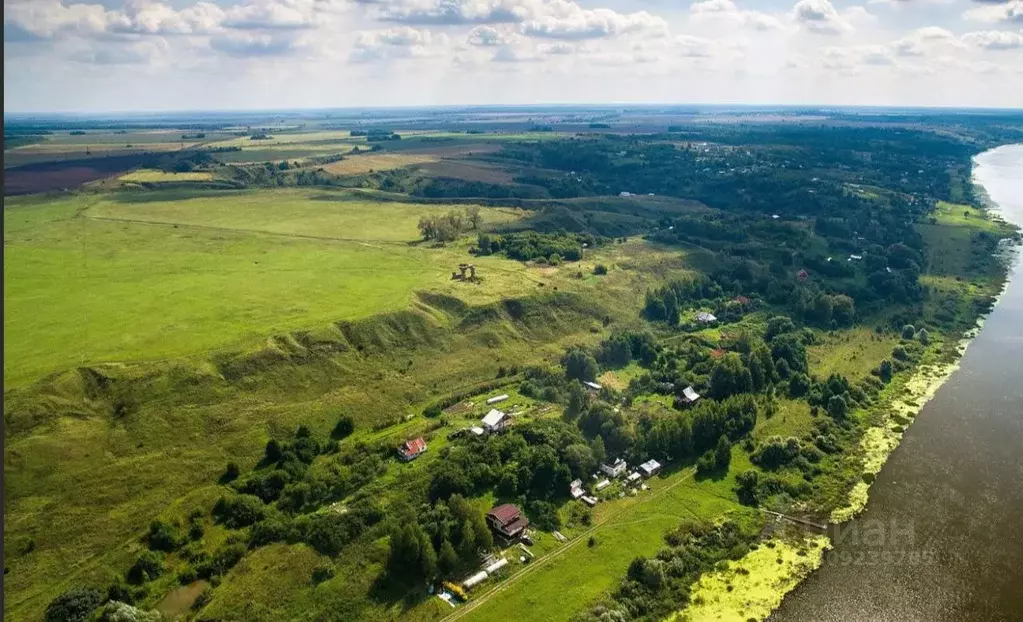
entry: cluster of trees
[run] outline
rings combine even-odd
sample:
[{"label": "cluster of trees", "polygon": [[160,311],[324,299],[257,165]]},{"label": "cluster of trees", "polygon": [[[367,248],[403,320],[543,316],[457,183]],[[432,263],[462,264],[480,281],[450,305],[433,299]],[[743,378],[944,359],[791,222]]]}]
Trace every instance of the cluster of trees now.
[{"label": "cluster of trees", "polygon": [[584,248],[592,248],[608,242],[606,238],[589,234],[575,234],[562,231],[551,233],[543,233],[530,230],[499,235],[481,234],[477,241],[477,254],[484,255],[503,253],[510,258],[522,261],[543,259],[548,262],[557,264],[561,261],[579,261],[582,257]]},{"label": "cluster of trees", "polygon": [[744,531],[737,523],[729,520],[717,526],[688,521],[665,536],[666,546],[653,557],[638,557],[630,563],[625,577],[610,595],[592,608],[573,617],[573,622],[600,620],[623,622],[631,620],[654,620],[668,618],[688,604],[690,587],[702,573],[710,571],[721,561],[741,558],[756,540],[756,534]]},{"label": "cluster of trees", "polygon": [[454,493],[450,498],[422,506],[417,513],[407,509],[396,513],[398,517],[390,527],[390,549],[387,567],[389,577],[403,581],[429,579],[439,576],[449,576],[458,571],[476,568],[481,556],[493,548],[493,537],[486,522],[482,511],[460,495]]},{"label": "cluster of trees", "polygon": [[463,214],[453,211],[443,215],[433,216],[423,216],[417,225],[424,240],[433,240],[444,243],[456,240],[466,229],[478,230],[483,221],[479,206],[468,206]]},{"label": "cluster of trees", "polygon": [[672,281],[666,285],[647,292],[643,312],[644,316],[651,321],[664,322],[671,326],[679,324],[681,310],[702,306],[716,306],[717,300],[722,297],[724,293],[720,285],[712,279],[703,275],[697,275],[690,278]]}]

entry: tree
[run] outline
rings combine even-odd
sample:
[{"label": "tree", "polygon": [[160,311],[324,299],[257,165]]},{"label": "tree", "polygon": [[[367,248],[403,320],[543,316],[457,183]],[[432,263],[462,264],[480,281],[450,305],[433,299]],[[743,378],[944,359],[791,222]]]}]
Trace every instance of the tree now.
[{"label": "tree", "polygon": [[282,456],[282,449],[280,443],[275,439],[270,439],[266,445],[264,453],[266,463],[271,464],[279,462]]},{"label": "tree", "polygon": [[403,521],[403,525],[392,532],[390,540],[390,550],[388,565],[390,572],[396,576],[409,579],[430,579],[436,574],[437,566],[437,556],[428,536],[420,525],[413,521]]},{"label": "tree", "polygon": [[740,502],[741,503],[748,506],[754,506],[758,505],[758,491],[759,475],[757,471],[753,469],[748,469],[736,477],[736,492]]},{"label": "tree", "polygon": [[596,361],[591,355],[581,348],[573,348],[567,352],[562,361],[566,377],[571,380],[590,381],[594,380],[599,370]]},{"label": "tree", "polygon": [[571,382],[569,389],[569,397],[564,414],[568,421],[573,421],[579,417],[587,408],[590,400],[589,393],[580,382]]},{"label": "tree", "polygon": [[477,242],[478,255],[490,255],[492,252],[492,241],[489,235],[481,233],[478,237]]},{"label": "tree", "polygon": [[149,548],[160,551],[170,552],[178,548],[180,544],[180,536],[175,528],[169,524],[161,520],[155,520],[150,523],[149,533],[147,535],[147,540]]},{"label": "tree", "polygon": [[916,338],[921,344],[925,345],[929,345],[929,334],[927,330],[922,328],[916,334]]},{"label": "tree", "polygon": [[790,318],[783,316],[775,316],[768,320],[765,340],[769,342],[773,340],[775,336],[795,331],[795,326]]},{"label": "tree", "polygon": [[226,467],[225,471],[221,478],[221,483],[228,483],[237,479],[240,474],[239,466],[234,462],[229,462]]},{"label": "tree", "polygon": [[830,416],[835,419],[841,419],[846,416],[848,409],[848,405],[844,397],[840,395],[833,395],[829,400],[827,406],[827,411]]},{"label": "tree", "polygon": [[833,305],[833,319],[841,326],[851,326],[855,318],[855,307],[853,299],[845,294],[832,297]]},{"label": "tree", "polygon": [[903,339],[911,340],[915,336],[916,330],[914,326],[907,324],[902,328],[901,335]]},{"label": "tree", "polygon": [[82,622],[103,602],[103,594],[100,590],[92,588],[74,588],[65,592],[50,602],[45,613],[45,622]]},{"label": "tree", "polygon": [[608,267],[603,264],[597,264],[592,272],[596,275],[606,275],[608,272]]},{"label": "tree", "polygon": [[750,371],[742,362],[738,354],[729,353],[716,361],[710,375],[710,396],[716,399],[723,399],[732,395],[751,392],[753,388],[753,379]]},{"label": "tree", "polygon": [[715,467],[719,470],[727,470],[731,459],[731,445],[726,435],[722,435],[719,439],[718,443],[715,449]]},{"label": "tree", "polygon": [[883,359],[879,366],[878,374],[881,379],[885,382],[889,382],[891,380],[893,373],[893,365],[892,361],[888,359]]},{"label": "tree", "polygon": [[343,439],[352,434],[355,428],[355,423],[351,416],[345,415],[339,418],[331,433],[331,437],[337,440]]},{"label": "tree", "polygon": [[141,553],[127,573],[127,577],[129,581],[135,584],[141,584],[152,580],[160,576],[163,571],[163,558],[161,554],[153,551],[145,551]]},{"label": "tree", "polygon": [[437,566],[442,575],[447,575],[457,569],[459,562],[459,557],[450,541],[445,539],[440,547],[437,558]]},{"label": "tree", "polygon": [[593,454],[593,450],[587,445],[583,443],[575,443],[565,448],[564,453],[564,460],[574,477],[582,479],[586,478],[590,473],[594,472],[597,466],[597,461]]},{"label": "tree", "polygon": [[466,219],[473,230],[478,230],[483,221],[479,205],[471,205],[466,208]]}]

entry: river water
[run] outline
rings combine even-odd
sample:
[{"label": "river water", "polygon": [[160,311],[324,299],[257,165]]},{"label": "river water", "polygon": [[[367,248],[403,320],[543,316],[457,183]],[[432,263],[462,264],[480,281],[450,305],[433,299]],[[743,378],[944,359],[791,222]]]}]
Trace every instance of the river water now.
[{"label": "river water", "polygon": [[[1023,621],[1023,260],[1016,256],[1007,290],[964,355],[960,367],[927,403],[872,485],[866,511],[834,534],[835,546],[820,569],[784,599],[782,606],[770,617],[771,622],[890,621]],[[976,156],[974,174],[1006,220],[1023,227],[1023,145],[1009,145]]]}]

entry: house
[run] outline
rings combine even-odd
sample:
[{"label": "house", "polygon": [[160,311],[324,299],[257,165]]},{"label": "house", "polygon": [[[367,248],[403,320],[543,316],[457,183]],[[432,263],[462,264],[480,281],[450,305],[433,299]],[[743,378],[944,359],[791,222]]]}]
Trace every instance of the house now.
[{"label": "house", "polygon": [[639,469],[642,474],[646,477],[650,477],[654,475],[660,471],[662,465],[657,461],[652,459],[640,465]]},{"label": "house", "polygon": [[427,442],[421,437],[407,441],[397,448],[400,459],[406,462],[413,460],[423,454],[427,449]]},{"label": "house", "polygon": [[507,400],[510,396],[503,394],[487,399],[486,402],[487,405],[491,405],[503,401]]},{"label": "house", "polygon": [[602,386],[596,383],[589,381],[584,381],[582,384],[592,393],[602,391]]},{"label": "house", "polygon": [[682,396],[680,396],[680,400],[683,404],[688,405],[693,404],[700,399],[700,395],[694,390],[692,386],[687,386],[683,391]]},{"label": "house", "polygon": [[636,485],[641,481],[642,477],[639,472],[633,472],[629,474],[625,482],[629,485]]},{"label": "house", "polygon": [[696,320],[701,323],[712,323],[718,320],[713,314],[706,312],[699,312],[696,316]]},{"label": "house", "polygon": [[503,504],[492,509],[486,514],[486,519],[491,528],[499,535],[509,539],[514,539],[522,536],[529,523],[528,519],[523,516],[519,508],[512,504]]},{"label": "house", "polygon": [[623,459],[618,458],[611,464],[601,464],[600,469],[601,471],[610,477],[614,478],[618,477],[627,470],[627,464]]},{"label": "house", "polygon": [[506,428],[510,421],[510,419],[508,415],[502,411],[495,409],[491,409],[482,419],[482,426],[486,432],[497,432]]},{"label": "house", "polygon": [[582,480],[577,479],[570,483],[570,494],[573,499],[577,499],[581,497],[585,494],[584,490],[582,488]]},{"label": "house", "polygon": [[606,479],[602,480],[596,484],[595,489],[598,491],[602,490],[606,488],[611,484],[610,480]]},{"label": "house", "polygon": [[848,259],[848,261],[852,261],[856,260],[857,261],[862,260],[862,255],[851,254]]},{"label": "house", "polygon": [[597,503],[597,498],[590,496],[581,496],[581,500],[589,506],[594,507]]},{"label": "house", "polygon": [[632,195],[632,193],[624,191],[623,191],[619,193],[619,197],[631,197]]}]

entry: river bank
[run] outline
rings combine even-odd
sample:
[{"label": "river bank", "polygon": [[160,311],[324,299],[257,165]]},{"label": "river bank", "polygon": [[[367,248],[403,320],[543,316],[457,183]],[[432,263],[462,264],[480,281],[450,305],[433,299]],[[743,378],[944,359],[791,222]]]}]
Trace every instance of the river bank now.
[{"label": "river bank", "polygon": [[[997,305],[959,345],[961,359],[935,367],[921,366],[907,384],[908,399],[893,401],[892,422],[864,436],[864,471],[878,474],[871,485],[858,486],[849,506],[831,516],[837,522],[858,516],[836,530],[833,550],[826,555],[823,565],[789,595],[769,620],[1023,620],[1023,572],[1019,567],[1023,546],[1011,538],[1023,509],[1023,492],[1017,483],[1023,462],[1018,453],[1023,438],[1023,267],[1015,255]],[[974,180],[990,198],[989,210],[1015,225],[1023,225],[1023,144],[988,151],[975,158]],[[912,427],[895,423],[899,418],[914,421]]]}]

